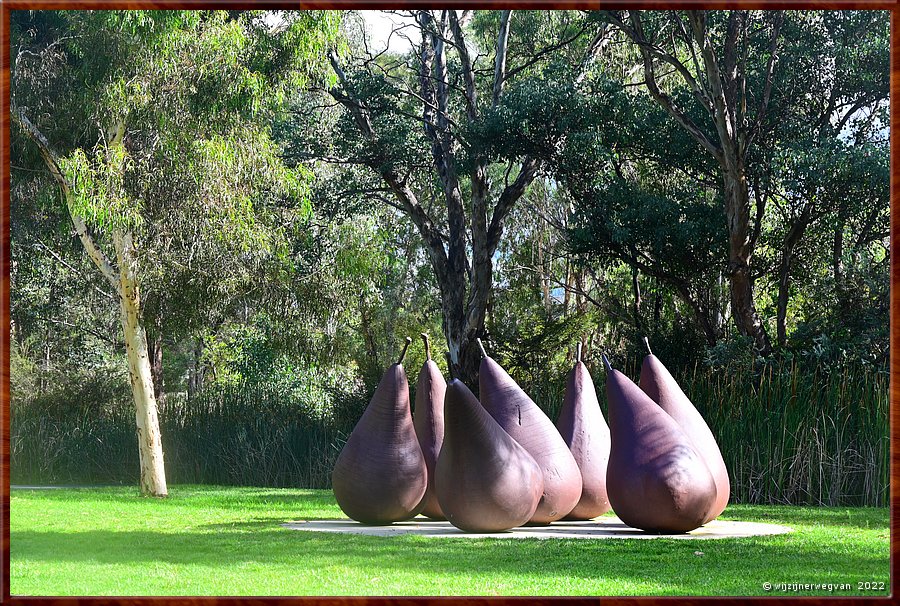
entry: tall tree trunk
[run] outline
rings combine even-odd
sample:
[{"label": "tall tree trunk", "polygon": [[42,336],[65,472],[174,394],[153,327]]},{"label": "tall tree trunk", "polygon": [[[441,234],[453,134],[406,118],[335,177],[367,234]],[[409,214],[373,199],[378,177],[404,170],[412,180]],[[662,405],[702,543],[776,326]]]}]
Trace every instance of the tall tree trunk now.
[{"label": "tall tree trunk", "polygon": [[782,248],[782,255],[779,267],[779,286],[777,300],[777,342],[780,347],[784,347],[786,343],[786,324],[787,308],[789,300],[790,274],[794,250],[796,246],[802,238],[805,231],[810,222],[810,207],[806,206],[797,221],[792,224],[785,238]]},{"label": "tall tree trunk", "polygon": [[[84,220],[74,207],[74,196],[71,184],[60,169],[59,157],[43,134],[28,118],[22,109],[11,103],[11,117],[38,148],[51,174],[62,189],[71,221],[86,253],[104,277],[119,295],[121,318],[125,340],[131,385],[136,409],[141,477],[140,485],[142,494],[167,497],[167,491],[156,403],[154,394],[145,332],[140,323],[140,301],[134,269],[133,241],[130,234],[114,233],[114,241],[118,264],[114,265],[93,239]],[[114,136],[110,137],[108,145],[121,145],[125,129],[121,120],[114,130]]]},{"label": "tall tree trunk", "polygon": [[832,249],[832,269],[833,277],[839,301],[844,300],[842,295],[844,288],[844,265],[843,261],[844,251],[844,240],[845,218],[843,210],[839,211],[838,222],[834,230]]},{"label": "tall tree trunk", "polygon": [[537,242],[537,263],[540,270],[540,280],[542,297],[545,313],[549,314],[551,310],[552,305],[550,289],[549,271],[545,264],[542,241],[539,239]]},{"label": "tall tree trunk", "polygon": [[162,497],[167,496],[167,490],[156,400],[154,392],[150,360],[145,329],[140,322],[140,300],[139,289],[134,270],[134,252],[131,234],[116,233],[114,239],[120,273],[120,303],[121,319],[125,341],[130,380],[135,407],[140,466],[140,486],[142,494]]},{"label": "tall tree trunk", "polygon": [[[755,307],[750,262],[760,226],[758,216],[755,233],[750,230],[750,201],[745,171],[745,162],[754,139],[761,130],[771,94],[783,15],[777,13],[771,31],[769,57],[763,77],[758,106],[755,112],[746,111],[746,55],[739,55],[742,34],[746,45],[746,24],[749,17],[746,11],[729,11],[724,47],[718,55],[709,36],[706,10],[686,11],[692,39],[688,41],[692,59],[698,73],[694,75],[677,56],[665,53],[660,47],[648,41],[644,31],[640,11],[628,11],[630,27],[613,14],[611,21],[637,44],[642,57],[646,87],[651,96],[705,149],[714,157],[720,168],[724,182],[725,211],[729,236],[729,254],[728,271],[731,287],[731,306],[735,323],[740,333],[752,337],[757,350],[764,355],[771,353],[771,342]],[[672,67],[692,90],[693,96],[709,116],[711,124],[701,126],[671,97],[659,88],[655,74],[661,62]],[[674,18],[681,28],[681,17],[673,11]],[[709,126],[714,127],[716,136],[711,138]]]},{"label": "tall tree trunk", "polygon": [[677,303],[679,298],[686,303],[691,309],[697,322],[703,331],[708,345],[711,347],[715,345],[719,337],[709,313],[709,309],[703,306],[699,300],[692,296],[686,284],[682,283],[675,283],[674,286],[679,296],[673,299],[676,321],[680,316]]},{"label": "tall tree trunk", "polygon": [[750,262],[753,250],[750,229],[750,202],[746,179],[743,170],[725,172],[725,198],[729,237],[729,260],[728,271],[731,283],[733,316],[739,333],[752,338],[758,352],[764,356],[771,353],[772,347],[768,335],[756,309],[753,294],[753,281],[750,270]]},{"label": "tall tree trunk", "polygon": [[632,266],[632,285],[634,301],[633,304],[633,310],[635,326],[639,332],[644,328],[641,320],[641,307],[642,301],[639,278],[639,271],[636,267]]}]

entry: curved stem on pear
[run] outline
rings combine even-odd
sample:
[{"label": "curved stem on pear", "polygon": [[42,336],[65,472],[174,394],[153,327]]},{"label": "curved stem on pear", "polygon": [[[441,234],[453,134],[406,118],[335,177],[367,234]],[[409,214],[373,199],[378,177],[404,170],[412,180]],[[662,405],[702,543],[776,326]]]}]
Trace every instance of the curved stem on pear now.
[{"label": "curved stem on pear", "polygon": [[475,341],[479,348],[481,353],[484,358],[487,358],[488,356],[484,347],[480,339],[481,338],[476,338]]},{"label": "curved stem on pear", "polygon": [[399,358],[397,362],[398,365],[401,364],[406,354],[408,348],[412,341],[412,337],[406,337],[405,344],[402,350]]},{"label": "curved stem on pear", "polygon": [[420,333],[420,335],[423,340],[425,348],[426,354],[426,358],[429,362],[432,358],[431,356],[429,336],[425,333]]},{"label": "curved stem on pear", "polygon": [[603,353],[602,356],[602,360],[607,372],[611,372],[613,369],[605,353]]},{"label": "curved stem on pear", "polygon": [[650,347],[649,340],[647,336],[644,336],[643,339],[644,344],[648,352],[648,354],[652,355],[653,353]]},{"label": "curved stem on pear", "polygon": [[576,362],[581,362],[582,360],[582,349],[583,343],[579,342],[576,347]]}]

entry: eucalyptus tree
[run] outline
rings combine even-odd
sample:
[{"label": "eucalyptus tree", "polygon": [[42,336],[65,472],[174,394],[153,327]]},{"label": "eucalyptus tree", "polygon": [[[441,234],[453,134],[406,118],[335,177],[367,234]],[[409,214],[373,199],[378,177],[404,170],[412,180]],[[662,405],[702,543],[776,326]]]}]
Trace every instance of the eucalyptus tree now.
[{"label": "eucalyptus tree", "polygon": [[345,111],[336,126],[335,146],[327,150],[311,142],[309,153],[323,160],[365,167],[377,181],[367,189],[370,200],[397,208],[414,224],[424,244],[440,293],[444,333],[452,361],[471,385],[476,374],[478,355],[473,339],[483,334],[485,317],[492,286],[493,258],[503,234],[505,218],[541,170],[541,160],[515,150],[491,156],[474,144],[474,135],[487,113],[502,112],[507,88],[539,72],[555,61],[567,64],[572,84],[602,46],[604,35],[590,35],[588,22],[580,13],[491,11],[421,10],[400,13],[406,20],[395,28],[394,35],[407,37],[416,48],[403,56],[370,51],[363,41],[349,57],[333,52],[329,58],[339,83],[327,92]]},{"label": "eucalyptus tree", "polygon": [[13,163],[35,167],[39,158],[68,213],[76,237],[118,302],[135,410],[140,460],[140,488],[145,495],[167,495],[161,438],[146,335],[146,301],[156,301],[157,314],[190,317],[194,311],[213,308],[233,293],[251,285],[256,267],[288,255],[282,214],[304,207],[307,173],[285,168],[270,135],[270,124],[286,93],[316,74],[323,49],[336,43],[336,15],[318,12],[286,14],[276,26],[261,13],[178,11],[17,11],[12,13],[11,112],[20,139],[13,143]]},{"label": "eucalyptus tree", "polygon": [[[765,354],[772,350],[766,322],[760,314],[755,293],[757,281],[776,271],[780,283],[775,321],[781,344],[785,338],[784,323],[794,251],[807,226],[836,207],[815,191],[846,191],[846,176],[859,168],[859,176],[883,194],[886,183],[877,184],[853,157],[865,158],[864,139],[845,146],[849,126],[860,121],[871,134],[887,101],[887,18],[880,11],[603,11],[594,15],[601,27],[612,26],[621,38],[633,44],[633,59],[623,55],[622,78],[613,78],[611,99],[622,99],[625,140],[612,132],[615,120],[599,120],[600,129],[577,136],[586,142],[591,134],[595,141],[571,152],[567,182],[586,193],[584,235],[596,235],[602,224],[609,228],[596,245],[631,265],[665,280],[692,308],[711,345],[723,334],[718,310],[711,281],[719,270],[729,277],[731,315],[739,332],[752,337],[758,351]],[[598,179],[576,167],[580,157],[590,157],[593,149]],[[813,172],[801,170],[806,155],[830,165]],[[684,263],[676,272],[670,261],[689,250],[698,243]],[[634,91],[643,89],[658,111],[651,111]],[[659,256],[667,242],[675,251],[668,261]],[[772,247],[781,252],[777,269],[770,260]],[[677,235],[694,231],[699,236],[694,243]],[[835,230],[836,245],[843,241],[843,228]],[[849,198],[869,207],[868,196]],[[720,224],[725,240],[721,240],[712,222]],[[661,112],[670,122],[664,125],[656,115]],[[615,105],[605,111],[616,115]]]},{"label": "eucalyptus tree", "polygon": [[[653,99],[715,159],[722,182],[723,201],[729,238],[729,259],[727,271],[731,284],[733,315],[740,332],[753,338],[758,350],[763,353],[771,351],[770,339],[757,310],[753,295],[753,280],[750,263],[762,224],[763,201],[757,198],[754,211],[747,166],[754,144],[767,125],[778,53],[782,45],[782,27],[785,13],[781,11],[662,11],[656,12],[605,12],[606,19],[635,44],[640,54],[645,87]],[[665,90],[664,71],[689,89],[689,95],[675,95]],[[703,109],[704,119],[699,121],[690,116],[684,105],[696,105]]]}]

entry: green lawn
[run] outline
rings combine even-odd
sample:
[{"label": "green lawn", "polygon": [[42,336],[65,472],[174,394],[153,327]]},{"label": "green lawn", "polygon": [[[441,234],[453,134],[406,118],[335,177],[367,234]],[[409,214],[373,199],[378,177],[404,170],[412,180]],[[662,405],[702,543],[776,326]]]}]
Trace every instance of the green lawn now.
[{"label": "green lawn", "polygon": [[[167,500],[140,498],[132,488],[113,488],[11,491],[11,593],[42,595],[828,595],[887,595],[887,591],[859,591],[859,582],[889,583],[888,509],[730,506],[721,518],[780,523],[796,528],[793,534],[745,539],[701,540],[583,540],[439,539],[411,536],[385,538],[292,531],[279,526],[283,521],[343,517],[329,491],[185,486],[173,486]],[[766,583],[850,583],[850,590],[763,591]]]}]

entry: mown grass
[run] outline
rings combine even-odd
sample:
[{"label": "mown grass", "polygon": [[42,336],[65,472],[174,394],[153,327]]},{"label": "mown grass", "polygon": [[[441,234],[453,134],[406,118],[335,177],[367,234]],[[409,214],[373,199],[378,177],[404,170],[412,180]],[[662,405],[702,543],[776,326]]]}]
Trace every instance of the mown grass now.
[{"label": "mown grass", "polygon": [[[886,595],[886,591],[858,591],[857,582],[883,582],[888,588],[889,564],[888,510],[884,508],[832,508],[773,506],[730,506],[722,519],[774,522],[792,526],[796,532],[782,536],[713,540],[632,540],[440,539],[412,536],[388,538],[292,531],[279,526],[287,520],[343,518],[329,490],[202,487],[178,485],[165,500],[142,498],[130,487],[11,491],[10,593],[37,595],[843,595]],[[850,583],[851,591],[764,592],[763,583]]]}]

